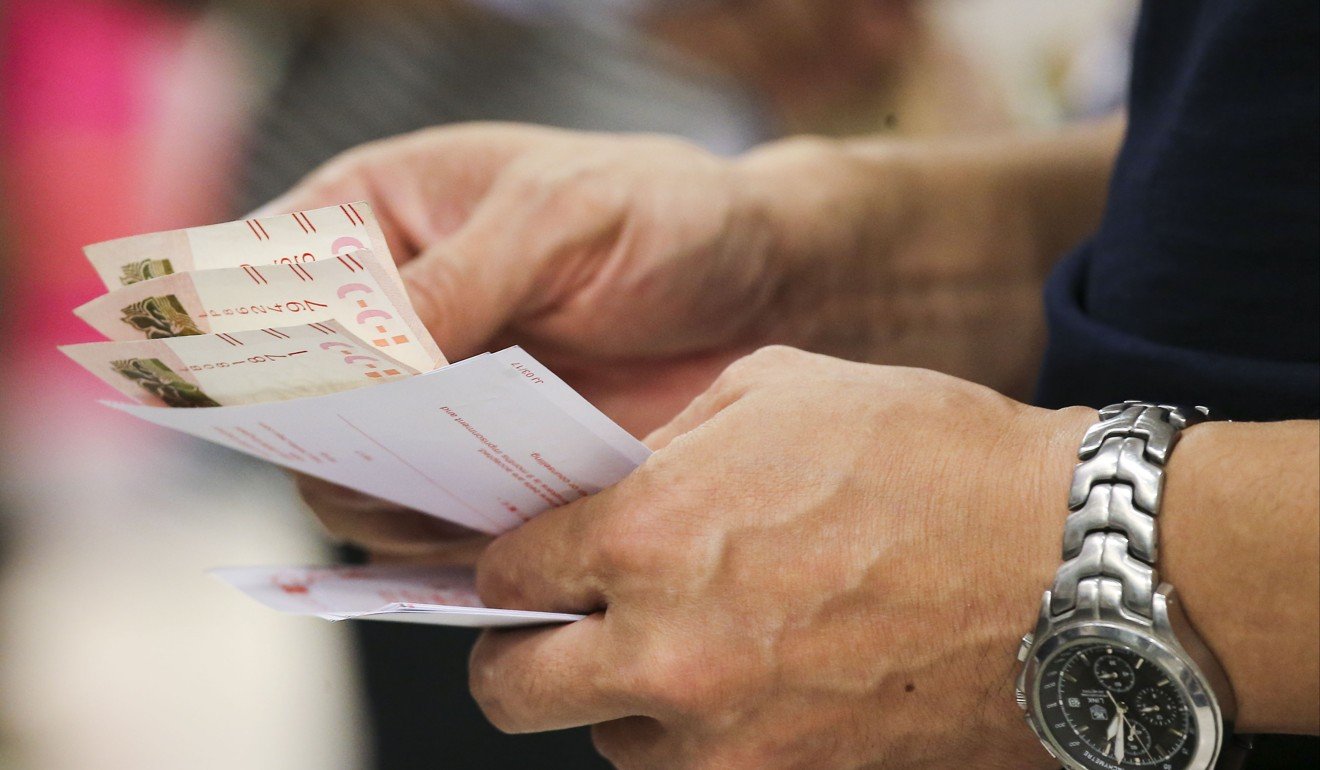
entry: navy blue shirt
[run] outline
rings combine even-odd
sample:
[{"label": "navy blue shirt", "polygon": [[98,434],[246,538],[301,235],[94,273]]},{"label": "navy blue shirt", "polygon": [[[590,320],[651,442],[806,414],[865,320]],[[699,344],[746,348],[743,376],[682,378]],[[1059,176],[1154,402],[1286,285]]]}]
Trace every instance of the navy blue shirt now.
[{"label": "navy blue shirt", "polygon": [[1317,0],[1156,0],[1144,4],[1137,30],[1126,137],[1115,167],[1099,232],[1058,266],[1046,288],[1050,340],[1038,389],[1038,402],[1045,406],[1102,405],[1129,398],[1207,405],[1233,420],[1320,418],[1320,15]]},{"label": "navy blue shirt", "polygon": [[[1102,223],[1094,236],[1060,263],[1047,284],[1045,301],[1050,337],[1036,396],[1041,406],[1102,405],[1131,398],[1211,406],[1219,415],[1246,421],[1320,417],[1320,3],[1315,0],[1150,0],[1143,5],[1135,46],[1127,134],[1115,166]],[[1316,767],[1320,762],[1316,740],[1269,737],[1262,739],[1248,769]]]}]

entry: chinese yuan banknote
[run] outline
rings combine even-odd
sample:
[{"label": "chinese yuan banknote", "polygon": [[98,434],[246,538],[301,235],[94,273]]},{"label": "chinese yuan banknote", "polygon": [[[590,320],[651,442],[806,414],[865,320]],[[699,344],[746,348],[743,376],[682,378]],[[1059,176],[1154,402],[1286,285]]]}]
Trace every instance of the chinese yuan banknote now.
[{"label": "chinese yuan banknote", "polygon": [[445,362],[440,351],[413,309],[402,287],[371,252],[360,251],[318,262],[211,269],[165,275],[118,288],[77,308],[74,313],[111,340],[155,339],[213,333],[226,333],[333,320],[381,351],[419,371],[428,371]]},{"label": "chinese yuan banknote", "polygon": [[350,334],[336,320],[321,323],[214,334],[116,342],[100,342],[63,346],[59,350],[126,396],[142,404],[175,407],[202,407],[250,404],[320,395],[392,381],[419,373]]},{"label": "chinese yuan banknote", "polygon": [[86,246],[84,252],[106,287],[111,289],[170,274],[221,268],[299,264],[324,261],[365,249],[380,255],[386,272],[397,278],[397,271],[389,253],[383,233],[369,205],[362,201],[312,210],[184,229],[133,236]]}]

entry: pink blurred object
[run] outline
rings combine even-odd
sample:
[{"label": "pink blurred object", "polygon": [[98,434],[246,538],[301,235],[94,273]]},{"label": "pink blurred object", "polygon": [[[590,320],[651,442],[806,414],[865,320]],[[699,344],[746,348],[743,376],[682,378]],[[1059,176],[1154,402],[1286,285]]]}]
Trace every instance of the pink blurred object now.
[{"label": "pink blurred object", "polygon": [[235,29],[199,21],[195,13],[142,0],[8,0],[0,29],[0,136],[10,242],[4,257],[9,261],[13,307],[6,308],[14,351],[27,365],[18,369],[47,383],[59,382],[82,392],[82,397],[108,394],[53,350],[57,344],[98,339],[70,310],[104,290],[81,254],[82,245],[138,232],[204,223],[224,218],[244,116],[242,54]]}]

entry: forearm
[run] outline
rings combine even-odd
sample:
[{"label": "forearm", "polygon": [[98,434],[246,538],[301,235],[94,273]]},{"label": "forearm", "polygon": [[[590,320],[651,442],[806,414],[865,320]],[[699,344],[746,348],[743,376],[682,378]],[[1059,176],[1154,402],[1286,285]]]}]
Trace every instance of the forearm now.
[{"label": "forearm", "polygon": [[1320,733],[1320,423],[1299,421],[1280,423],[1209,423],[1189,430],[1172,456],[1162,513],[1161,576],[1175,586],[1190,619],[1221,662],[1235,690],[1238,706],[1237,727],[1240,732]]},{"label": "forearm", "polygon": [[769,146],[747,156],[739,165],[765,209],[766,227],[793,287],[786,293],[784,316],[803,319],[793,343],[849,358],[938,369],[1018,394],[1032,377],[1044,334],[1038,292],[1052,262],[1096,225],[1121,124],[1115,121],[1037,138],[987,138],[957,142],[898,142],[884,139],[796,140]]}]

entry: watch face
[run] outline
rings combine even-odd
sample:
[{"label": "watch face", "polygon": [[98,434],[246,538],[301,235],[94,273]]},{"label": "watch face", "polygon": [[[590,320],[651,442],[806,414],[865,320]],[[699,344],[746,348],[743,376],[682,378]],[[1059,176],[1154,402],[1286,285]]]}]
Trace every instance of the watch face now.
[{"label": "watch face", "polygon": [[1165,669],[1131,649],[1108,642],[1089,642],[1065,648],[1044,665],[1039,682],[1038,703],[1040,724],[1052,738],[1056,748],[1082,767],[1097,770],[1136,770],[1143,767],[1158,770],[1188,770],[1197,747],[1196,724],[1182,687]]}]

